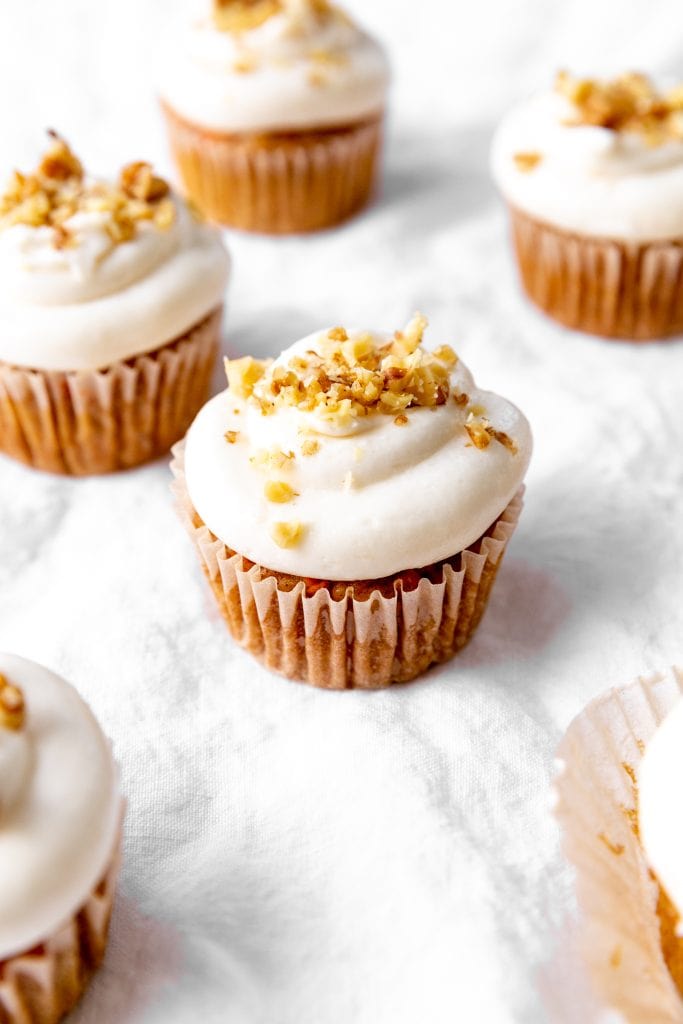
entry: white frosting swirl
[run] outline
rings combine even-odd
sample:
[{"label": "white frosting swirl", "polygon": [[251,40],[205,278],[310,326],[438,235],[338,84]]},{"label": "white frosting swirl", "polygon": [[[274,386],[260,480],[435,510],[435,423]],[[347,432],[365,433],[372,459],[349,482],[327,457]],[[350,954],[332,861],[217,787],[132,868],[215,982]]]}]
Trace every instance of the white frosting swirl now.
[{"label": "white frosting swirl", "polygon": [[0,671],[23,691],[27,716],[20,732],[0,728],[0,879],[0,960],[23,952],[46,939],[80,908],[107,868],[119,826],[121,800],[118,791],[118,775],[109,744],[89,709],[71,686],[47,669],[15,656],[1,654]]},{"label": "white frosting swirl", "polygon": [[167,47],[160,72],[160,95],[177,114],[194,124],[223,133],[302,130],[352,123],[384,111],[389,77],[386,55],[378,43],[337,10],[321,20],[305,3],[289,3],[285,9],[254,29],[237,34],[218,30],[209,16],[178,32],[174,41]]},{"label": "white frosting swirl", "polygon": [[[510,204],[533,217],[568,231],[595,237],[641,242],[683,238],[683,141],[674,141],[655,147],[649,146],[638,134],[612,131],[601,127],[566,124],[577,115],[574,106],[557,92],[535,96],[511,111],[501,124],[494,138],[492,153],[492,171],[497,184]],[[538,154],[540,161],[530,170],[522,169],[515,160],[516,154]]]},{"label": "white frosting swirl", "polygon": [[0,232],[0,361],[43,370],[98,369],[167,344],[203,319],[222,302],[229,269],[229,260],[218,231],[196,221],[182,201],[176,198],[176,220],[165,231],[149,223],[140,223],[135,239],[114,246],[105,230],[106,214],[80,212],[64,225],[72,231],[76,244],[56,250],[52,228],[17,225]]},{"label": "white frosting swirl", "polygon": [[[531,455],[531,431],[525,418],[511,403],[493,394],[477,390],[469,371],[459,361],[451,375],[452,387],[483,406],[492,425],[512,437],[519,450],[514,454],[497,442],[482,450],[472,446],[464,425],[467,411],[451,401],[435,408],[408,408],[408,424],[397,427],[392,416],[377,414],[356,421],[341,434],[320,416],[287,407],[265,416],[252,403],[234,399],[229,390],[215,397],[200,411],[186,438],[185,469],[190,500],[203,520],[226,545],[263,566],[286,573],[330,580],[378,579],[409,568],[419,568],[454,555],[476,540],[496,519],[519,488]],[[288,504],[273,504],[264,498],[264,472],[249,461],[255,451],[274,448],[296,454],[281,476],[299,495]],[[292,548],[280,548],[270,536],[272,523],[291,520],[304,524],[302,540]],[[280,362],[316,347],[328,333],[324,330],[304,339],[283,353]],[[302,441],[313,436],[320,446],[315,455],[301,455]],[[225,431],[239,432],[234,444],[226,443]],[[383,344],[389,335],[374,334]],[[352,339],[362,332],[348,332]]]}]

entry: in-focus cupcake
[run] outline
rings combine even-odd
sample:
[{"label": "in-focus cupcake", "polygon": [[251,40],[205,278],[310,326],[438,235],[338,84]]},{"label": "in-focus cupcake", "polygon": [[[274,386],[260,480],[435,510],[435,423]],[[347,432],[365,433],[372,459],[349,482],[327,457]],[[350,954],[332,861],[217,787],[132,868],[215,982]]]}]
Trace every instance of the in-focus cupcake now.
[{"label": "in-focus cupcake", "polygon": [[169,43],[161,76],[161,97],[173,152],[186,192],[208,217],[226,225],[266,233],[304,232],[329,227],[351,216],[367,203],[377,176],[388,83],[388,64],[381,46],[328,0],[214,0],[213,12],[178,33],[177,41]]},{"label": "in-focus cupcake", "polygon": [[543,311],[569,327],[606,337],[642,340],[661,338],[683,332],[683,87],[660,93],[645,75],[627,74],[608,82],[575,78],[561,72],[553,91],[535,96],[512,111],[501,124],[494,141],[492,162],[494,177],[508,205],[521,281],[527,294]]},{"label": "in-focus cupcake", "polygon": [[32,466],[49,471],[79,475],[107,472],[136,465],[163,454],[184,432],[207,397],[219,344],[222,307],[229,261],[217,231],[201,223],[145,162],[125,165],[115,182],[89,177],[64,141],[55,136],[49,151],[33,174],[15,173],[0,200],[0,451]]},{"label": "in-focus cupcake", "polygon": [[118,866],[122,807],[117,771],[108,742],[89,709],[71,686],[48,670],[24,659],[4,654],[0,656],[0,924],[0,1019],[6,1024],[55,1024],[75,1005],[104,956]]},{"label": "in-focus cupcake", "polygon": [[393,334],[333,328],[303,338],[269,364],[248,358],[227,362],[229,389],[205,405],[175,455],[176,490],[181,509],[222,612],[235,639],[274,670],[325,688],[374,688],[412,679],[433,664],[451,658],[469,639],[483,614],[492,584],[521,507],[521,486],[531,453],[530,429],[524,416],[505,399],[477,389],[470,373],[447,344],[428,352],[421,344],[427,321],[418,314],[403,331]]}]

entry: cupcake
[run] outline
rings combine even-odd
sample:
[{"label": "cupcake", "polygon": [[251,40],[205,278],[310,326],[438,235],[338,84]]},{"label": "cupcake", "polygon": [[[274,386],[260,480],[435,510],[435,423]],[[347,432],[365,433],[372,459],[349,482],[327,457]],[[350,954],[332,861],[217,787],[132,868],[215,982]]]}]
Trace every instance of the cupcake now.
[{"label": "cupcake", "polygon": [[246,358],[226,362],[229,388],[205,405],[175,453],[176,491],[180,508],[233,638],[272,669],[322,688],[375,688],[410,679],[457,653],[471,637],[486,607],[489,592],[520,511],[522,482],[531,452],[530,428],[524,416],[508,401],[476,388],[471,375],[447,344],[428,352],[422,344],[426,321],[418,313],[405,329],[394,334],[334,328],[317,332],[293,344],[272,363]]},{"label": "cupcake", "polygon": [[[609,691],[590,703],[571,724],[558,750],[557,815],[563,831],[563,847],[575,871],[580,916],[578,922],[578,964],[567,974],[572,991],[588,977],[596,1008],[583,1019],[607,1019],[609,1010],[620,1020],[649,1024],[683,1021],[683,833],[679,794],[683,760],[683,671],[672,669]],[[571,962],[568,948],[563,955],[565,974]]]},{"label": "cupcake", "polygon": [[659,727],[646,747],[637,778],[639,795],[638,810],[639,833],[647,861],[658,882],[659,892],[657,905],[663,956],[679,992],[683,998],[683,817],[680,813],[680,789],[683,776],[683,701],[679,701]]},{"label": "cupcake", "polygon": [[184,432],[207,397],[219,344],[222,305],[229,260],[217,232],[200,223],[183,201],[143,161],[126,165],[114,183],[86,176],[80,162],[64,141],[54,135],[51,147],[33,174],[15,172],[0,200],[0,451],[41,470],[78,475],[102,473],[134,466],[163,454]]},{"label": "cupcake", "polygon": [[0,1018],[4,1024],[55,1024],[76,1004],[104,955],[118,866],[122,809],[117,771],[108,742],[87,706],[68,683],[43,667],[15,656],[0,654],[0,872],[4,881],[0,888]]},{"label": "cupcake", "polygon": [[546,313],[564,325],[604,337],[643,340],[662,338],[683,332],[683,87],[660,93],[645,76],[630,73],[610,81],[579,80],[561,72],[552,91],[532,98],[511,112],[499,128],[493,144],[492,171],[509,208],[515,250],[522,284],[529,298]]},{"label": "cupcake", "polygon": [[161,99],[173,152],[186,192],[209,218],[229,226],[266,233],[307,232],[334,225],[360,210],[370,197],[378,171],[388,80],[387,60],[381,46],[328,0],[214,0],[213,11],[178,33],[178,41],[169,43],[161,71]]}]

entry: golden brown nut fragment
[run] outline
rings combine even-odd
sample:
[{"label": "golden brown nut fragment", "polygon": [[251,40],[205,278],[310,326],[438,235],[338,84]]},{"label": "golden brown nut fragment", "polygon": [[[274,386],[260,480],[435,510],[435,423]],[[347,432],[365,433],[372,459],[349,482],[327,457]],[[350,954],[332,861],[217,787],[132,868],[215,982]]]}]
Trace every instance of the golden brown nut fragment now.
[{"label": "golden brown nut fragment", "polygon": [[154,202],[163,198],[169,194],[169,184],[163,179],[154,175],[151,165],[143,161],[137,161],[124,166],[120,173],[119,183],[123,192],[132,198],[147,202]]},{"label": "golden brown nut fragment", "polygon": [[566,97],[576,109],[576,117],[567,123],[574,125],[588,125],[601,127],[617,132],[639,133],[648,145],[657,146],[669,141],[683,139],[683,89],[679,86],[665,93],[659,93],[650,79],[646,75],[630,72],[608,81],[575,78],[563,70],[556,77],[556,90]]},{"label": "golden brown nut fragment", "polygon": [[4,675],[0,674],[0,727],[16,731],[20,730],[23,726],[25,718],[25,707],[23,695],[20,689],[8,681]]},{"label": "golden brown nut fragment", "polygon": [[514,154],[513,158],[517,169],[525,173],[530,172],[535,169],[542,160],[542,155],[537,152],[519,152]]},{"label": "golden brown nut fragment", "polygon": [[305,440],[302,444],[301,452],[305,456],[312,456],[316,454],[319,450],[320,446],[319,442],[312,440]]},{"label": "golden brown nut fragment", "polygon": [[271,480],[273,481],[267,481],[264,487],[264,495],[267,500],[273,503],[287,503],[294,499],[298,495],[289,484],[283,481]]},{"label": "golden brown nut fragment", "polygon": [[294,547],[299,543],[303,536],[304,529],[303,524],[297,521],[291,521],[289,522],[276,522],[272,524],[270,532],[272,538],[278,546],[284,549]]},{"label": "golden brown nut fragment", "polygon": [[240,33],[257,28],[283,9],[282,0],[214,0],[213,7],[214,22],[219,30],[235,33]]},{"label": "golden brown nut fragment", "polygon": [[230,444],[235,444],[239,437],[239,432],[234,430],[228,430],[225,434],[225,440]]}]

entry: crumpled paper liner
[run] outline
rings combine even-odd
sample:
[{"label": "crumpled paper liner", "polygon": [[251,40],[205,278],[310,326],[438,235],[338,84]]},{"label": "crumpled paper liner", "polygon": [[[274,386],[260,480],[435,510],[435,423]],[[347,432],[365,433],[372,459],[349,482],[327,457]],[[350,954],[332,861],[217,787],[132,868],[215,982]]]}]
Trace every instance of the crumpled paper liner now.
[{"label": "crumpled paper liner", "polygon": [[630,1024],[683,1024],[683,1005],[663,956],[658,912],[660,888],[649,871],[637,833],[637,801],[636,772],[646,744],[683,692],[683,670],[672,669],[665,673],[645,678],[596,699],[574,720],[558,748],[559,774],[556,783],[557,804],[556,813],[563,830],[563,849],[575,869],[580,912],[581,950],[595,990],[606,1011],[614,1011]]},{"label": "crumpled paper liner", "polygon": [[171,147],[186,193],[208,218],[222,224],[250,231],[275,234],[315,231],[341,222],[362,208],[369,200],[376,177],[381,149],[383,115],[356,124],[325,130],[290,133],[257,133],[221,134],[196,127],[181,118],[166,105],[162,105],[168,129]]},{"label": "crumpled paper liner", "polygon": [[0,962],[0,1021],[4,1024],[55,1024],[74,1007],[83,994],[93,973],[100,965],[104,957],[120,861],[121,839],[119,835],[115,852],[104,877],[92,892],[83,906],[60,930],[40,945],[25,953]]},{"label": "crumpled paper liner", "polygon": [[0,362],[0,451],[30,466],[47,471],[78,476],[105,473],[135,466],[164,454],[184,433],[209,395],[211,378],[218,351],[222,312],[220,308],[186,334],[155,351],[113,365],[102,370],[63,372],[27,369]]},{"label": "crumpled paper liner", "polygon": [[607,338],[643,341],[660,339],[683,332],[683,241],[657,241],[641,244],[576,235],[535,220],[517,209],[510,207],[512,233],[522,284],[529,298],[548,315],[568,327]]},{"label": "crumpled paper liner", "polygon": [[523,487],[484,536],[462,553],[458,572],[446,563],[440,584],[423,577],[415,590],[404,592],[399,581],[391,598],[376,590],[365,600],[356,599],[351,584],[342,600],[335,600],[326,589],[306,597],[303,580],[287,591],[278,586],[278,579],[257,564],[245,569],[241,555],[231,553],[202,522],[193,507],[186,486],[183,465],[183,441],[173,449],[174,492],[178,510],[197,549],[202,567],[233,638],[272,670],[319,687],[332,689],[379,688],[413,679],[434,663],[452,658],[468,642],[483,615],[491,589],[507,545],[515,529],[522,505]]}]

